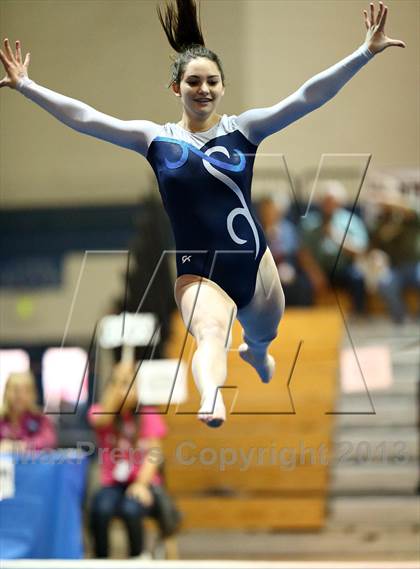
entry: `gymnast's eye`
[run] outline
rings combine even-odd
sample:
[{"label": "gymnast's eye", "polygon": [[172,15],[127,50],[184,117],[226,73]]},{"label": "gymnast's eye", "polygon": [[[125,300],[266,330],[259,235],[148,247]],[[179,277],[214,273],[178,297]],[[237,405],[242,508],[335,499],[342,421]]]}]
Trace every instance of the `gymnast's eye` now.
[{"label": "gymnast's eye", "polygon": [[[198,81],[196,80],[188,80],[187,83],[192,86],[197,85],[198,83]],[[211,85],[214,86],[218,84],[218,80],[213,80],[208,82],[210,86]]]}]

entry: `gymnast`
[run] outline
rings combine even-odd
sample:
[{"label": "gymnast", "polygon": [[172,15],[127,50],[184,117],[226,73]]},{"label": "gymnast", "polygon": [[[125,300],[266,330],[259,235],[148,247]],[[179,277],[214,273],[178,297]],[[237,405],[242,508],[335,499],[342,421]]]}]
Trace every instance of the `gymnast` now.
[{"label": "gymnast", "polygon": [[221,61],[215,53],[206,47],[194,0],[171,0],[162,11],[157,7],[158,16],[170,45],[178,54],[172,65],[170,88],[182,105],[182,117],[177,123],[158,124],[148,120],[121,120],[98,111],[84,103],[41,86],[28,77],[30,53],[23,60],[20,42],[16,41],[14,54],[8,39],[4,39],[4,51],[0,50],[0,57],[6,72],[0,86],[15,89],[70,127],[80,132],[135,151],[147,159],[156,175],[162,200],[170,220],[176,243],[177,276],[174,293],[183,321],[198,344],[192,360],[193,377],[202,398],[198,418],[210,427],[219,427],[227,418],[220,387],[224,385],[227,373],[227,355],[231,342],[232,321],[237,318],[243,329],[243,342],[239,347],[239,355],[254,368],[264,383],[270,382],[276,365],[268,350],[270,343],[275,339],[285,304],[283,291],[275,264],[261,228],[251,210],[251,188],[253,165],[258,147],[263,140],[326,103],[375,55],[392,46],[405,47],[404,42],[387,37],[384,30],[388,9],[381,1],[376,14],[373,2],[363,13],[367,32],[364,43],[348,56],[312,77],[293,93],[272,106],[248,110],[238,115],[219,114],[217,110],[225,92],[225,78]]}]

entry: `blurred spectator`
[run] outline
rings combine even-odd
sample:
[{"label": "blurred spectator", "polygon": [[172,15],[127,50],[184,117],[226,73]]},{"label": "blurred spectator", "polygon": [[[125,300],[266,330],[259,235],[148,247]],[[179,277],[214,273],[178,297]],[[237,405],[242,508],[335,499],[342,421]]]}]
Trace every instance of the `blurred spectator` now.
[{"label": "blurred spectator", "polygon": [[111,381],[105,389],[100,403],[92,405],[88,413],[89,421],[95,429],[97,437],[101,480],[101,487],[93,498],[90,517],[90,526],[94,540],[95,556],[99,558],[107,558],[109,553],[108,535],[110,522],[113,517],[121,517],[127,530],[131,557],[140,556],[143,550],[143,536],[142,517],[147,516],[157,516],[157,507],[154,488],[160,486],[162,482],[159,470],[162,459],[160,439],[166,435],[167,429],[162,419],[152,407],[139,407],[134,379],[135,369],[133,364],[121,362],[114,367]]},{"label": "blurred spectator", "polygon": [[0,411],[0,451],[7,452],[52,448],[56,447],[56,437],[55,428],[52,422],[37,405],[37,396],[35,380],[30,371],[10,374],[5,385],[2,407]]},{"label": "blurred spectator", "polygon": [[420,216],[402,195],[395,189],[390,188],[371,195],[370,204],[376,207],[376,216],[371,222],[371,253],[377,256],[381,251],[384,258],[380,268],[377,272],[377,279],[376,288],[384,301],[394,322],[401,323],[406,319],[407,311],[403,294],[406,289],[412,288],[419,292],[420,288]]},{"label": "blurred spectator", "polygon": [[342,183],[335,180],[326,180],[324,184],[318,211],[311,211],[302,221],[303,241],[306,247],[310,252],[318,268],[324,275],[331,285],[345,288],[351,295],[355,312],[361,315],[365,310],[366,293],[364,277],[355,261],[366,252],[369,242],[368,233],[364,223],[360,217],[344,208],[347,198],[347,193]]},{"label": "blurred spectator", "polygon": [[309,306],[313,304],[314,290],[318,285],[317,276],[308,262],[308,257],[301,245],[301,239],[296,225],[286,217],[291,201],[284,195],[275,199],[269,196],[265,197],[258,202],[258,215],[266,236],[268,245],[271,251],[279,273],[287,304],[291,306]]}]

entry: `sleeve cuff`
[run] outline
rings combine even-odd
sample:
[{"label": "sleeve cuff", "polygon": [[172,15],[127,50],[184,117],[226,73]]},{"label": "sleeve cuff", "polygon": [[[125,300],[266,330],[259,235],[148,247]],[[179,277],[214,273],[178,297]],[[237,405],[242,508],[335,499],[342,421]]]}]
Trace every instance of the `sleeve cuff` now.
[{"label": "sleeve cuff", "polygon": [[359,51],[362,54],[369,60],[373,58],[375,54],[370,51],[367,45],[365,43],[360,46]]},{"label": "sleeve cuff", "polygon": [[28,77],[26,76],[24,76],[19,79],[16,86],[16,90],[23,92],[23,89],[27,86],[33,84],[35,84],[35,82]]}]

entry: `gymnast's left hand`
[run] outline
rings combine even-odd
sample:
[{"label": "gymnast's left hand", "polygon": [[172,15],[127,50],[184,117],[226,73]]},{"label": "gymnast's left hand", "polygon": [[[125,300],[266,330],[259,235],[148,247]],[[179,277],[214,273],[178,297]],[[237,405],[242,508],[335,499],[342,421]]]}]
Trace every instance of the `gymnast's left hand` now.
[{"label": "gymnast's left hand", "polygon": [[380,52],[389,47],[396,46],[405,48],[406,46],[403,41],[392,39],[386,36],[384,28],[388,12],[388,7],[384,5],[381,0],[379,3],[379,8],[376,18],[374,4],[370,2],[370,14],[368,15],[367,11],[363,9],[365,24],[367,31],[365,43],[370,51],[375,54]]}]

